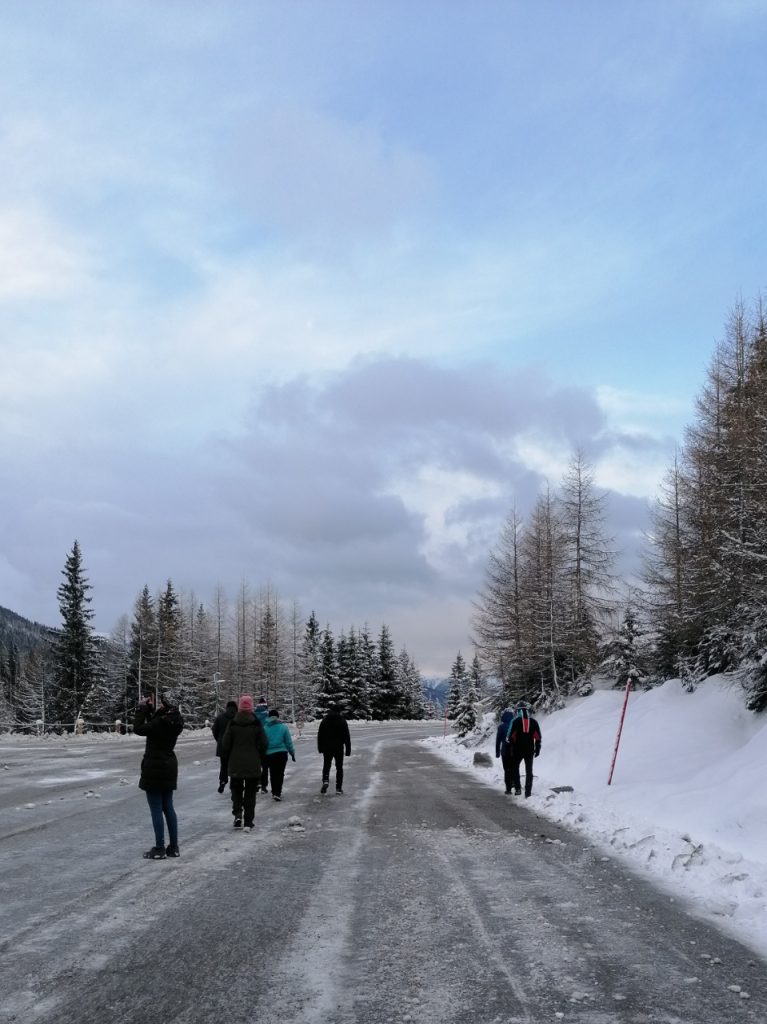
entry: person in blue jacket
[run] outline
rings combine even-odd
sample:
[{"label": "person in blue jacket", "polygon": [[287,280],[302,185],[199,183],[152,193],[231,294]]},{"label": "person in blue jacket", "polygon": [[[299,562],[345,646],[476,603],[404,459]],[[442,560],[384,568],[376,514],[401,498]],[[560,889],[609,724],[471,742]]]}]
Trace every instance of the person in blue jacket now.
[{"label": "person in blue jacket", "polygon": [[271,708],[264,724],[267,741],[267,752],[265,762],[266,770],[271,780],[271,788],[274,801],[281,801],[284,776],[289,755],[295,763],[295,752],[291,733],[287,724],[279,719],[279,709]]},{"label": "person in blue jacket", "polygon": [[[268,704],[264,695],[261,695],[254,708],[254,713],[257,721],[265,728],[266,722],[268,715]],[[266,761],[264,758],[260,780],[260,790],[264,793],[268,792],[269,775]]]},{"label": "person in blue jacket", "polygon": [[505,794],[508,795],[512,793],[513,779],[512,752],[507,737],[511,723],[514,717],[514,710],[507,709],[502,712],[496,735],[496,758],[501,758],[504,772]]}]

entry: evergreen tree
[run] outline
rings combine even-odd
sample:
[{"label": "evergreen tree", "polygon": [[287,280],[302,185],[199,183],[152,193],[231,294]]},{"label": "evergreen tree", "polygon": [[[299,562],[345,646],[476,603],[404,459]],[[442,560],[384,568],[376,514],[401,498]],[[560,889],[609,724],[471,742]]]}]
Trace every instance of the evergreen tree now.
[{"label": "evergreen tree", "polygon": [[315,717],[322,718],[332,705],[340,703],[341,696],[339,689],[335,642],[328,624],[322,633],[320,645],[320,658],[321,674],[319,690],[317,694]]},{"label": "evergreen tree", "polygon": [[146,584],[134,603],[133,618],[130,625],[128,677],[129,685],[128,714],[132,720],[138,701],[145,695],[155,691],[156,671],[158,656],[158,624],[154,601]]},{"label": "evergreen tree", "polygon": [[377,670],[374,687],[371,697],[371,715],[374,720],[388,720],[396,717],[400,706],[400,693],[397,683],[397,669],[396,658],[388,627],[383,625],[380,632],[377,647]]},{"label": "evergreen tree", "polygon": [[465,736],[476,727],[478,720],[478,714],[479,694],[471,677],[469,677],[465,688],[462,693],[457,706],[455,718],[456,724],[456,730],[459,737]]},{"label": "evergreen tree", "polygon": [[368,701],[367,688],[363,674],[359,634],[352,628],[345,640],[343,655],[340,650],[338,654],[339,669],[344,697],[344,706],[347,717],[358,720],[366,720],[370,718],[370,709]]},{"label": "evergreen tree", "polygon": [[54,686],[51,695],[51,716],[66,724],[74,723],[81,713],[84,702],[97,676],[98,662],[91,623],[94,614],[90,606],[91,598],[89,594],[91,587],[85,575],[79,543],[76,539],[67,557],[62,574],[64,578],[57,591],[63,627],[52,636],[52,648],[55,666]]},{"label": "evergreen tree", "polygon": [[369,627],[366,623],[359,632],[357,646],[357,654],[360,679],[360,688],[361,700],[365,702],[360,708],[360,716],[367,720],[373,717],[374,696],[377,690],[378,682],[378,657],[375,643],[370,635]]},{"label": "evergreen tree", "polygon": [[316,615],[313,609],[306,625],[301,647],[300,662],[301,676],[299,706],[305,709],[306,716],[316,717],[319,706],[319,695],[322,685],[323,678],[322,663],[322,635]]},{"label": "evergreen tree", "polygon": [[160,595],[157,607],[158,644],[156,674],[156,691],[158,695],[163,691],[172,691],[176,700],[187,708],[190,700],[189,687],[183,671],[184,660],[183,641],[183,621],[179,599],[172,582],[169,578],[165,589]]},{"label": "evergreen tree", "polygon": [[458,716],[468,684],[468,677],[465,662],[462,655],[459,651],[451,669],[449,680],[450,685],[446,707],[446,717],[450,720],[456,720]]}]

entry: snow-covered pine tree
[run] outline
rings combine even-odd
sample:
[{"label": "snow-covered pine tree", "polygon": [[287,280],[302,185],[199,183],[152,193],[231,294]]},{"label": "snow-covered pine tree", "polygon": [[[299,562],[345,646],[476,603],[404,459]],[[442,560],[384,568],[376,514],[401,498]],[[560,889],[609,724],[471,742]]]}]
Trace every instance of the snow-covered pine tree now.
[{"label": "snow-covered pine tree", "polygon": [[479,694],[470,675],[469,676],[456,710],[455,720],[458,737],[464,737],[476,727],[478,720]]},{"label": "snow-covered pine tree", "polygon": [[403,647],[398,657],[398,684],[403,697],[401,717],[410,720],[420,720],[426,718],[426,713],[422,678],[417,666],[405,647]]},{"label": "snow-covered pine tree", "polygon": [[613,679],[616,687],[624,687],[630,676],[638,684],[647,676],[647,656],[643,642],[643,631],[640,621],[636,598],[633,593],[629,593],[618,628],[603,646],[602,652],[601,669]]},{"label": "snow-covered pine tree", "polygon": [[366,622],[360,630],[358,636],[358,659],[361,684],[361,689],[364,695],[366,709],[365,718],[369,719],[373,717],[373,711],[379,678],[378,656],[375,643],[371,637],[369,627]]},{"label": "snow-covered pine tree", "polygon": [[315,717],[320,718],[324,716],[332,705],[340,702],[335,642],[329,625],[326,626],[321,635],[320,648],[320,669],[321,673],[320,686],[316,698],[316,706]]},{"label": "snow-covered pine tree", "polygon": [[351,695],[354,684],[354,654],[350,647],[348,638],[342,630],[336,641],[337,689],[337,703],[344,717],[350,717],[351,703]]},{"label": "snow-covered pine tree", "polygon": [[184,673],[184,652],[183,619],[179,599],[171,579],[167,579],[165,590],[159,596],[157,604],[158,642],[156,675],[155,684],[157,698],[165,691],[171,692],[174,698],[188,715],[191,694],[187,679]]},{"label": "snow-covered pine tree", "polygon": [[483,696],[485,688],[485,678],[481,663],[477,652],[475,650],[471,665],[468,671],[468,677],[469,685],[474,688],[477,694],[477,699],[481,700]]},{"label": "snow-covered pine tree", "polygon": [[459,650],[451,669],[449,680],[450,686],[446,706],[446,717],[450,720],[456,720],[461,706],[464,694],[468,686],[468,677],[464,658]]},{"label": "snow-covered pine tree", "polygon": [[380,632],[377,647],[377,672],[375,686],[371,694],[371,715],[374,720],[388,720],[396,717],[399,709],[401,696],[397,683],[397,671],[396,658],[388,627],[383,625]]},{"label": "snow-covered pine tree", "polygon": [[54,683],[50,697],[49,717],[71,726],[80,714],[85,700],[98,674],[99,666],[91,621],[94,614],[90,606],[91,600],[89,593],[92,588],[86,577],[79,542],[75,540],[71,551],[67,556],[62,574],[64,578],[57,591],[63,627],[52,634],[51,642],[54,665]]},{"label": "snow-covered pine tree", "polygon": [[142,697],[155,689],[156,668],[158,655],[158,626],[154,600],[150,593],[148,585],[145,585],[135,602],[130,630],[129,651],[129,684],[131,691],[129,702],[129,711],[132,718],[138,702]]},{"label": "snow-covered pine tree", "polygon": [[365,673],[361,636],[355,629],[351,628],[347,639],[348,661],[348,669],[346,687],[348,710],[348,716],[353,719],[360,720],[369,720],[371,716]]},{"label": "snow-covered pine tree", "polygon": [[314,609],[306,623],[301,646],[300,661],[301,682],[300,687],[299,708],[304,707],[306,719],[316,717],[319,706],[319,696],[323,681],[322,660],[322,634]]}]

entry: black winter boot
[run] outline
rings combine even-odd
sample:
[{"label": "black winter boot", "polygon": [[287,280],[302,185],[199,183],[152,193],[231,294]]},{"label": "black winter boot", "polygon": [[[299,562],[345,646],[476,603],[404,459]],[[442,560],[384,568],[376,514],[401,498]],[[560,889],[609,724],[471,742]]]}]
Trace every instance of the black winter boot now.
[{"label": "black winter boot", "polygon": [[156,845],[142,855],[144,859],[166,859],[166,852],[163,846],[157,847]]}]

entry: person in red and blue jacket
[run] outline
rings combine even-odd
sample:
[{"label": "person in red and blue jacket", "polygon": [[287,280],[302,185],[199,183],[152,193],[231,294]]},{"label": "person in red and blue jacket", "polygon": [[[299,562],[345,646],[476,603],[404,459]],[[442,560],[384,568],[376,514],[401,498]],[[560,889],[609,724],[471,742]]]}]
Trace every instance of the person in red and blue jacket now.
[{"label": "person in red and blue jacket", "polygon": [[526,772],[525,785],[525,797],[531,797],[533,781],[533,759],[540,754],[542,737],[539,724],[529,713],[529,706],[523,701],[517,705],[514,716],[507,733],[507,741],[511,750],[511,768],[512,784],[516,795],[521,795],[520,764],[524,759]]}]

